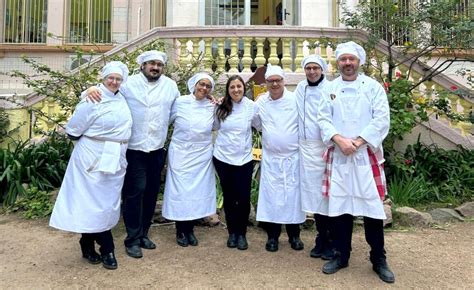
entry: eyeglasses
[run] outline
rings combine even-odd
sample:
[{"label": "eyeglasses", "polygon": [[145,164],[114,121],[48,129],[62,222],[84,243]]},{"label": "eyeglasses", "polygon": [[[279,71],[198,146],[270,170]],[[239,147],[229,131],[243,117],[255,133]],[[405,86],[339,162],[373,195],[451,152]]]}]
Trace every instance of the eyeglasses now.
[{"label": "eyeglasses", "polygon": [[317,66],[309,66],[305,67],[306,72],[307,71],[312,71],[310,70],[314,71],[318,71],[321,70],[321,67]]},{"label": "eyeglasses", "polygon": [[268,84],[280,84],[283,80],[283,78],[279,78],[281,79],[276,79],[270,80],[272,79],[267,79],[266,82]]},{"label": "eyeglasses", "polygon": [[116,81],[118,83],[119,83],[123,82],[123,78],[117,77],[110,76],[106,77],[106,80],[111,82]]},{"label": "eyeglasses", "polygon": [[197,85],[203,88],[210,89],[212,89],[212,85],[210,84],[208,84],[204,82],[198,82]]}]

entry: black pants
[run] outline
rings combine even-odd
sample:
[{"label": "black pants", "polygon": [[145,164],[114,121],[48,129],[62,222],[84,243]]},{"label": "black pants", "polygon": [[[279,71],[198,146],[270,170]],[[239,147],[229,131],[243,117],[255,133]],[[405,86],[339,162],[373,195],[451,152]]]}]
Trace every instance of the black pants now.
[{"label": "black pants", "polygon": [[103,255],[110,253],[114,251],[114,244],[112,235],[111,230],[108,230],[103,232],[97,233],[82,233],[80,241],[81,248],[84,252],[84,250],[94,250],[95,246],[94,241],[100,246],[99,251]]},{"label": "black pants", "polygon": [[[336,251],[340,254],[342,264],[348,263],[350,256],[353,225],[353,216],[348,214],[343,215],[332,218],[333,229],[332,233],[334,233]],[[364,222],[365,238],[371,249],[370,254],[370,259],[373,264],[385,258],[383,224],[383,220],[364,217]]]},{"label": "black pants", "polygon": [[133,150],[127,150],[126,156],[128,164],[122,192],[123,208],[123,217],[127,233],[127,236],[124,242],[127,247],[134,245],[139,245],[142,238],[147,236],[151,225],[156,205],[157,197],[160,189],[161,177],[161,172],[163,168],[165,159],[165,152],[163,148],[149,153]]},{"label": "black pants", "polygon": [[230,165],[213,157],[213,162],[220,180],[221,187],[223,191],[224,201],[224,210],[229,234],[233,233],[240,235],[246,235],[247,227],[250,211],[250,202],[251,186],[253,167],[253,160],[241,166]]},{"label": "black pants", "polygon": [[[263,224],[263,228],[266,230],[268,238],[278,239],[280,237],[282,224],[266,222],[264,223]],[[300,224],[285,224],[286,231],[289,239],[290,238],[295,237],[299,237],[300,235]]]},{"label": "black pants", "polygon": [[182,233],[187,234],[194,232],[194,226],[196,222],[196,220],[191,220],[187,221],[177,221],[175,222],[176,228],[176,233],[178,234]]},{"label": "black pants", "polygon": [[315,244],[321,244],[320,246],[324,248],[329,247],[330,247],[330,243],[332,239],[332,233],[330,232],[331,226],[331,217],[319,214],[314,214],[315,223],[317,232],[317,235],[315,240]]}]

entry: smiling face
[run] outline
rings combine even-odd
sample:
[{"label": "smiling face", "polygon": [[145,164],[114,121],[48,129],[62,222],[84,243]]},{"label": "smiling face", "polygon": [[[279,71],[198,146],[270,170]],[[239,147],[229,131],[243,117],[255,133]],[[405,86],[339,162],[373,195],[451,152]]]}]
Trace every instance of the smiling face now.
[{"label": "smiling face", "polygon": [[161,61],[157,60],[152,60],[150,61],[144,62],[141,66],[141,70],[142,72],[149,82],[153,82],[157,81],[162,74],[163,73],[164,65]]},{"label": "smiling face", "polygon": [[275,100],[280,98],[283,94],[284,90],[284,80],[281,76],[277,75],[270,75],[266,80],[266,86],[271,98]]},{"label": "smiling face", "polygon": [[359,66],[360,61],[355,55],[349,54],[343,54],[338,58],[337,63],[338,69],[343,79],[343,80],[352,81],[356,79],[357,77]]},{"label": "smiling face", "polygon": [[306,78],[311,82],[315,82],[319,80],[320,79],[322,74],[322,70],[320,66],[317,64],[313,62],[311,62],[306,65],[304,69],[305,71]]},{"label": "smiling face", "polygon": [[230,81],[227,85],[227,90],[228,94],[232,100],[234,102],[238,103],[242,100],[244,93],[245,88],[244,87],[244,83],[239,79],[235,79]]},{"label": "smiling face", "polygon": [[114,93],[118,91],[122,82],[123,82],[123,77],[119,74],[115,73],[111,73],[108,75],[103,79],[103,83],[107,89]]},{"label": "smiling face", "polygon": [[194,90],[194,96],[195,96],[197,100],[201,100],[207,97],[210,93],[212,88],[212,84],[210,80],[203,78],[196,83]]}]

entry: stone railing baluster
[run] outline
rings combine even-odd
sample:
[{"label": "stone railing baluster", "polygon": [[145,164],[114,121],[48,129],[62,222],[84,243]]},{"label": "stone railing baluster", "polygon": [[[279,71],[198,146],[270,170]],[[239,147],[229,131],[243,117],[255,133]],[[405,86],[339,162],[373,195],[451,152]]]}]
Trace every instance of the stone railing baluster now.
[{"label": "stone railing baluster", "polygon": [[292,39],[290,38],[283,38],[281,39],[282,43],[282,58],[281,60],[282,66],[285,72],[292,72],[293,70],[293,61],[290,52]]},{"label": "stone railing baluster", "polygon": [[260,38],[255,38],[255,39],[257,43],[257,54],[255,58],[255,62],[257,66],[257,68],[265,65],[266,61],[263,51],[265,38],[262,38],[258,37]]},{"label": "stone railing baluster", "polygon": [[231,50],[229,60],[230,70],[229,68],[229,73],[237,73],[239,72],[238,67],[239,62],[238,47],[238,43],[239,39],[237,38],[233,39],[230,39],[231,45]]},{"label": "stone railing baluster", "polygon": [[251,72],[252,57],[251,56],[252,42],[253,38],[247,37],[242,38],[242,39],[244,43],[244,53],[242,58],[242,62],[243,68],[242,72],[249,73]]},{"label": "stone railing baluster", "polygon": [[279,59],[277,53],[277,46],[278,38],[268,38],[268,40],[270,43],[270,54],[268,60],[268,62],[272,64],[273,65],[278,65],[279,61]]}]

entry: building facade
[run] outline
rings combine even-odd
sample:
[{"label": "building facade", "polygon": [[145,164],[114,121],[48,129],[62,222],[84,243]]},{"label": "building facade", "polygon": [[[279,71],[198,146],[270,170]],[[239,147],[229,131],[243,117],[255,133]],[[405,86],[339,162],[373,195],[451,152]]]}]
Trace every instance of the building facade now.
[{"label": "building facade", "polygon": [[[77,67],[82,61],[76,59],[70,48],[77,47],[87,50],[92,49],[97,52],[105,52],[117,45],[128,41],[158,26],[174,27],[220,25],[284,25],[308,27],[339,27],[340,1],[323,0],[167,0],[0,0],[0,72],[6,72],[15,69],[28,73],[30,69],[21,61],[21,56],[25,55],[46,64],[55,69],[66,70]],[[0,94],[23,93],[27,92],[21,81],[2,75],[0,79]]]}]

